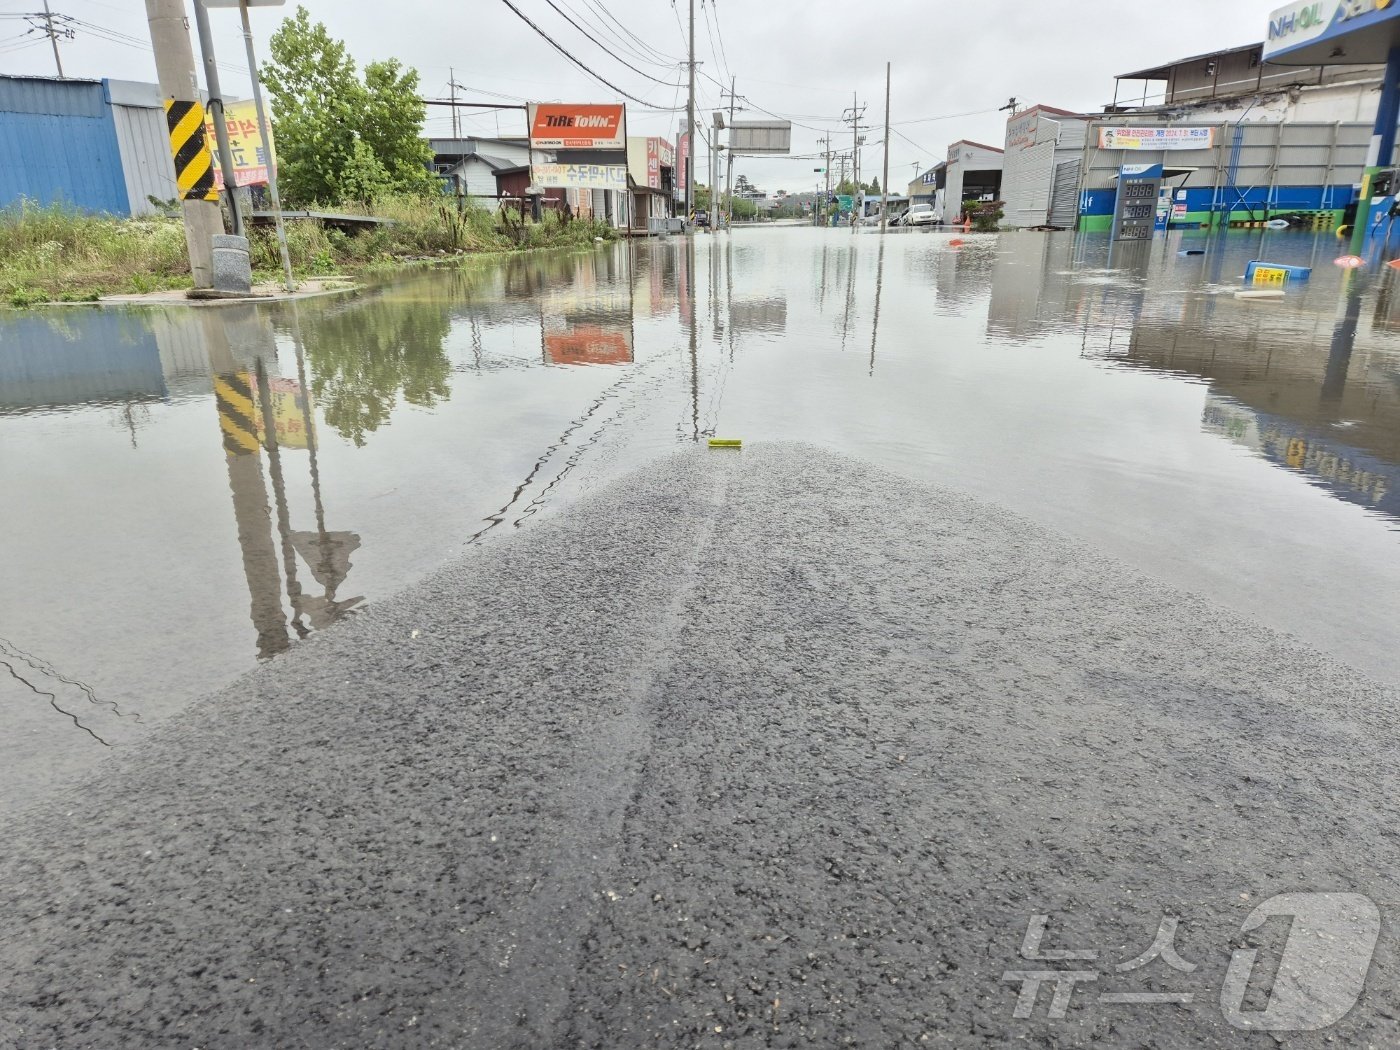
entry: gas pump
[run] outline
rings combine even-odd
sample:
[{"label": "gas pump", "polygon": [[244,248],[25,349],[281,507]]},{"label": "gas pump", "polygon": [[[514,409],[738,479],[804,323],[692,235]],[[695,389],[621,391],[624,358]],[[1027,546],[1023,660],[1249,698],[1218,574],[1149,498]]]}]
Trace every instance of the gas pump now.
[{"label": "gas pump", "polygon": [[1366,190],[1369,194],[1369,198],[1358,202],[1358,212],[1364,212],[1366,225],[1366,253],[1369,258],[1378,248],[1383,256],[1389,254],[1396,219],[1400,217],[1400,171],[1395,168],[1378,169],[1371,176]]},{"label": "gas pump", "polygon": [[1157,225],[1159,200],[1164,171],[1162,164],[1133,164],[1123,166],[1119,173],[1113,228],[1113,240],[1150,240]]}]

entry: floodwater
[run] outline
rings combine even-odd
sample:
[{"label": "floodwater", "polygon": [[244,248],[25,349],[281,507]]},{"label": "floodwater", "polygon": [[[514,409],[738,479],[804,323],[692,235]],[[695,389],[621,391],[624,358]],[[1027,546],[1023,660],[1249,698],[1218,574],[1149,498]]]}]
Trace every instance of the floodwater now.
[{"label": "floodwater", "polygon": [[[0,795],[11,810],[65,784],[206,692],[409,584],[473,543],[493,543],[638,465],[712,436],[822,444],[902,474],[984,497],[1239,612],[1241,630],[1267,623],[1386,682],[1400,682],[1392,625],[1400,615],[1400,299],[1393,271],[1353,280],[1330,262],[1341,250],[1332,236],[1247,230],[1214,239],[1188,234],[1112,250],[1104,237],[1026,233],[989,236],[784,228],[606,246],[594,252],[523,256],[407,275],[357,294],[255,308],[0,311]],[[1313,276],[1272,301],[1235,298],[1247,260],[1315,265]]]}]

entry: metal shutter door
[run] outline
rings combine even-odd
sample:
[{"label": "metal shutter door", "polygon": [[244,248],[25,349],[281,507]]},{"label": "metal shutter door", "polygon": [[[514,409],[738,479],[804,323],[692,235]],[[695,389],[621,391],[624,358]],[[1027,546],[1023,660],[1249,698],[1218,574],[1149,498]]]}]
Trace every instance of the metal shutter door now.
[{"label": "metal shutter door", "polygon": [[1055,169],[1049,220],[1049,225],[1071,230],[1076,228],[1078,215],[1079,180],[1081,163],[1079,159],[1059,163]]}]

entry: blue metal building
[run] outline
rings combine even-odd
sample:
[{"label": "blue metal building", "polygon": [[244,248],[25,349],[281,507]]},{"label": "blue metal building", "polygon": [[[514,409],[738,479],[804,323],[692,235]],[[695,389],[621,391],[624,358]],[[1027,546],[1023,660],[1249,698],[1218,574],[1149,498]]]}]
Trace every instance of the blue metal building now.
[{"label": "blue metal building", "polygon": [[43,204],[64,203],[88,212],[126,216],[146,214],[157,209],[151,200],[166,201],[178,195],[161,97],[157,85],[122,81],[0,76],[0,209],[25,199]]},{"label": "blue metal building", "polygon": [[0,76],[0,188],[0,208],[23,197],[45,204],[65,202],[87,211],[127,215],[131,213],[112,110],[102,82]]}]

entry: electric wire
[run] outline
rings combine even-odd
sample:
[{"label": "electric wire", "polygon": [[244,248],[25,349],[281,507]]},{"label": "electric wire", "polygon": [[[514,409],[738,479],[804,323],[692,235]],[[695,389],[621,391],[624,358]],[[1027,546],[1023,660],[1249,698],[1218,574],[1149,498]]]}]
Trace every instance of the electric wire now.
[{"label": "electric wire", "polygon": [[593,78],[623,97],[645,108],[656,109],[648,102],[621,89],[589,67],[551,37],[510,0],[501,0],[504,4],[555,50],[573,64]]},{"label": "electric wire", "polygon": [[607,54],[635,73],[655,83],[670,87],[669,82],[661,80],[643,71],[609,48],[594,36],[553,0],[544,0],[547,4],[587,39]]}]

